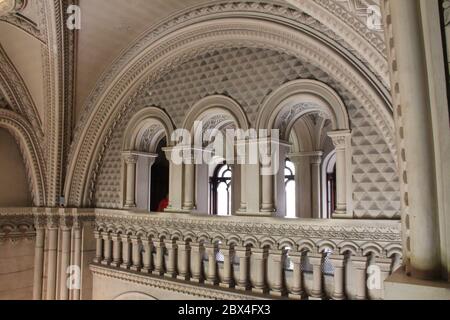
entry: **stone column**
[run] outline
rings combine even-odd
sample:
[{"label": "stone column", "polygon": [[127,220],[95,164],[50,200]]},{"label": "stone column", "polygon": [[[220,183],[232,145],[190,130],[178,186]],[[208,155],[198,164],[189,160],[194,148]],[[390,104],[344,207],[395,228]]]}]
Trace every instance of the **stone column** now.
[{"label": "stone column", "polygon": [[382,295],[381,299],[384,299],[384,282],[390,275],[392,271],[393,263],[392,259],[390,258],[376,258],[375,260],[375,264],[379,267],[381,272],[380,283],[379,282],[380,287],[380,291]]},{"label": "stone column", "polygon": [[116,234],[115,234],[111,237],[113,244],[113,260],[111,264],[111,266],[115,267],[119,267],[121,264],[121,249],[122,245],[120,236]]},{"label": "stone column", "polygon": [[163,149],[169,162],[169,204],[166,210],[170,212],[186,213],[188,211],[183,210],[184,194],[185,189],[184,176],[183,152],[182,148],[173,147],[163,148]]},{"label": "stone column", "polygon": [[67,271],[69,267],[70,263],[71,243],[71,238],[72,218],[68,217],[62,217],[60,221],[61,243],[61,249],[60,272],[60,282],[59,287],[60,293],[59,300],[69,300],[69,289],[67,285],[68,274]]},{"label": "stone column", "polygon": [[139,237],[140,236],[131,236],[132,250],[132,265],[130,269],[130,270],[135,271],[140,271],[142,266],[141,253],[141,241]]},{"label": "stone column", "polygon": [[346,153],[350,152],[350,146],[351,132],[348,130],[341,131],[337,131],[329,132],[328,135],[331,139],[336,149],[336,210],[333,216],[337,218],[342,217],[349,217],[347,213],[347,166],[351,155]]},{"label": "stone column", "polygon": [[272,259],[274,272],[273,270],[272,276],[273,278],[270,293],[271,295],[279,297],[285,295],[286,291],[284,284],[284,270],[285,254],[284,250],[274,250],[269,252]]},{"label": "stone column", "polygon": [[47,289],[46,287],[47,295],[47,300],[56,300],[56,292],[57,270],[57,260],[58,238],[58,223],[55,216],[50,216],[48,220],[48,255],[47,282]]},{"label": "stone column", "polygon": [[315,220],[321,218],[321,204],[322,200],[321,193],[321,168],[322,158],[323,152],[317,152],[311,156],[311,174],[312,204],[311,202],[312,210],[312,216]]},{"label": "stone column", "polygon": [[198,243],[191,243],[191,264],[192,268],[191,281],[197,283],[202,283],[204,279],[203,276],[203,258],[204,248],[202,244]]},{"label": "stone column", "polygon": [[103,233],[103,246],[104,248],[103,259],[101,263],[104,265],[110,265],[111,261],[112,261],[111,254],[112,253],[111,246],[111,237],[109,233],[105,233],[104,235]]},{"label": "stone column", "polygon": [[178,250],[178,274],[177,279],[181,280],[188,281],[190,277],[190,248],[189,244],[184,241],[179,241],[177,242]]},{"label": "stone column", "polygon": [[430,96],[429,74],[426,51],[424,47],[427,42],[423,40],[426,35],[424,29],[425,5],[419,0],[397,0],[389,2],[392,26],[391,30],[393,38],[391,51],[396,54],[390,58],[394,61],[391,68],[393,79],[399,82],[397,86],[393,82],[393,95],[396,106],[395,115],[395,123],[398,134],[397,138],[401,164],[405,171],[402,175],[402,184],[406,193],[404,197],[404,209],[408,210],[409,218],[407,224],[409,228],[410,246],[410,262],[409,269],[412,277],[425,280],[440,279],[442,268],[439,231],[439,211],[437,200],[436,170],[434,140],[434,131],[431,111],[433,107],[433,101]]},{"label": "stone column", "polygon": [[248,290],[252,287],[251,286],[249,282],[249,263],[250,251],[248,248],[244,247],[237,247],[235,252],[237,256],[239,259],[239,279],[237,284],[236,287],[237,290],[244,291]]},{"label": "stone column", "polygon": [[98,231],[94,231],[94,236],[96,240],[96,255],[94,259],[94,263],[101,263],[103,259],[103,235]]},{"label": "stone column", "polygon": [[37,218],[35,223],[36,233],[35,252],[34,263],[34,267],[33,290],[33,300],[42,300],[43,275],[44,259],[45,235],[45,225]]},{"label": "stone column", "polygon": [[267,250],[263,249],[252,249],[251,253],[251,257],[253,264],[254,262],[255,267],[252,271],[254,270],[255,274],[253,284],[252,292],[263,294],[267,294],[268,290],[266,282],[267,268],[267,262],[268,254]]},{"label": "stone column", "polygon": [[223,273],[222,280],[219,285],[224,288],[230,288],[234,287],[233,268],[233,258],[234,252],[233,248],[230,247],[225,245],[220,245],[220,248],[222,253],[224,257],[223,269]]},{"label": "stone column", "polygon": [[356,300],[366,300],[367,298],[367,285],[366,281],[367,277],[367,271],[368,261],[367,257],[357,257],[355,256],[351,258],[352,262],[352,264],[355,270],[356,286]]},{"label": "stone column", "polygon": [[290,256],[292,262],[294,266],[293,273],[293,284],[291,290],[289,294],[289,298],[297,300],[301,300],[305,298],[306,294],[304,290],[303,279],[302,262],[305,256],[305,252],[293,252]]},{"label": "stone column", "polygon": [[150,211],[151,199],[150,200],[151,188],[151,169],[157,158],[159,154],[145,153],[138,153],[139,158],[136,167],[136,190],[135,194],[136,200],[136,208],[139,210],[143,210]]},{"label": "stone column", "polygon": [[191,163],[187,163],[183,166],[185,167],[184,174],[184,193],[183,206],[183,210],[190,211],[194,210],[195,208],[195,168],[194,159],[192,158],[191,157],[190,162]]},{"label": "stone column", "polygon": [[313,300],[321,300],[324,298],[323,289],[323,276],[322,272],[323,256],[321,253],[316,253],[314,254],[308,254],[308,257],[310,262],[313,267],[313,286],[310,299]]},{"label": "stone column", "polygon": [[344,293],[345,283],[345,256],[341,255],[331,255],[330,258],[330,263],[333,265],[334,269],[334,291],[332,297],[333,300],[342,300],[346,299],[345,292]]},{"label": "stone column", "polygon": [[208,256],[208,274],[205,283],[209,285],[218,285],[217,268],[216,256],[217,252],[217,247],[218,246],[209,244],[210,245],[205,245],[205,249]]},{"label": "stone column", "polygon": [[124,269],[129,269],[131,265],[131,253],[130,249],[131,243],[129,236],[125,234],[122,234],[121,236],[122,250],[122,264],[119,266]]},{"label": "stone column", "polygon": [[130,153],[123,154],[126,167],[126,186],[125,208],[136,208],[136,198],[135,194],[136,182],[136,165],[138,160],[138,156]]},{"label": "stone column", "polygon": [[155,275],[161,276],[164,275],[164,243],[163,241],[158,239],[154,244],[156,248],[156,252],[155,267],[153,273]]},{"label": "stone column", "polygon": [[166,271],[165,276],[169,278],[176,278],[177,274],[177,245],[175,241],[174,240],[166,239],[165,242],[165,246],[168,251],[168,259]]},{"label": "stone column", "polygon": [[[74,223],[73,231],[74,237],[74,265],[79,267],[81,271],[82,269],[81,261],[82,249],[82,226],[80,221],[76,221],[76,223]],[[72,300],[80,300],[81,293],[81,289],[75,288],[73,290]]]},{"label": "stone column", "polygon": [[149,238],[142,240],[142,241],[144,249],[143,258],[143,267],[140,271],[144,273],[150,274],[152,270],[153,260],[153,254],[152,256],[153,248],[153,242],[151,238]]}]

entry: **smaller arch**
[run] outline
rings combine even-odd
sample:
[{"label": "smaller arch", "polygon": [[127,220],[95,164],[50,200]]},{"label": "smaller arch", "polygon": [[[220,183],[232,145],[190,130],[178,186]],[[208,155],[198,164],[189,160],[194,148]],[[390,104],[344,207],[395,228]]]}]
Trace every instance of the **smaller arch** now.
[{"label": "smaller arch", "polygon": [[260,248],[264,248],[268,247],[271,250],[276,247],[277,242],[274,238],[270,237],[263,237],[257,242],[259,242],[259,246]]},{"label": "smaller arch", "polygon": [[179,230],[173,230],[170,236],[171,241],[172,240],[179,240],[183,239],[183,233]]},{"label": "smaller arch", "polygon": [[257,238],[253,236],[245,236],[242,242],[242,245],[245,247],[249,246],[249,245],[253,247],[253,248],[257,248],[259,247],[258,244],[259,242]]},{"label": "smaller arch", "polygon": [[204,232],[200,232],[197,236],[197,241],[200,242],[206,243],[210,243],[210,241],[211,237],[209,236],[210,235]]},{"label": "smaller arch", "polygon": [[228,246],[240,246],[241,244],[241,238],[237,235],[232,234],[227,237],[226,244]]},{"label": "smaller arch", "polygon": [[212,244],[220,243],[222,243],[220,244],[225,243],[226,239],[225,241],[225,236],[223,234],[219,233],[216,233],[211,236],[212,240]]},{"label": "smaller arch", "polygon": [[195,121],[201,120],[206,118],[210,115],[215,115],[218,113],[223,113],[231,117],[239,128],[245,130],[249,130],[249,123],[245,112],[238,103],[229,97],[222,95],[211,95],[213,96],[208,96],[202,99],[193,105],[187,114],[182,126],[182,128],[189,130],[193,130]]},{"label": "smaller arch", "polygon": [[296,246],[295,241],[289,238],[284,238],[279,240],[278,241],[278,249],[280,249],[280,250],[287,247],[290,247],[292,251]]},{"label": "smaller arch", "polygon": [[155,152],[158,143],[165,134],[168,143],[175,128],[170,117],[165,111],[157,107],[151,106],[142,109],[133,116],[126,127],[123,140],[122,151],[140,151],[137,144],[141,138],[142,140],[146,130],[153,130],[148,137],[149,150],[146,152]]},{"label": "smaller arch", "polygon": [[364,256],[368,256],[372,254],[375,257],[381,257],[383,254],[383,248],[379,245],[377,243],[369,242],[370,243],[366,243],[361,246],[362,254]]},{"label": "smaller arch", "polygon": [[349,253],[352,255],[356,255],[355,256],[359,254],[361,250],[357,244],[351,241],[345,241],[338,244],[339,252],[340,254],[344,254]]},{"label": "smaller arch", "polygon": [[311,253],[315,253],[317,251],[317,247],[315,243],[312,241],[308,239],[302,239],[297,243],[298,249],[299,252],[306,251]]},{"label": "smaller arch", "polygon": [[403,253],[402,246],[397,244],[390,244],[383,248],[386,255],[386,257],[391,258],[395,256],[396,255],[400,257],[401,258],[403,257]]},{"label": "smaller arch", "polygon": [[331,250],[333,253],[337,251],[337,247],[335,243],[333,241],[329,240],[323,240],[319,242],[317,246],[319,252],[323,252],[327,249]]},{"label": "smaller arch", "polygon": [[[296,120],[307,114],[314,113],[324,114],[331,120],[332,124],[333,130],[350,130],[350,123],[347,110],[343,102],[337,93],[329,86],[319,81],[306,79],[302,79],[289,82],[274,91],[264,100],[257,119],[257,129],[280,129],[277,124],[283,114],[283,112],[291,117],[286,125],[285,135],[280,138],[288,140],[291,129]],[[296,107],[301,105],[301,109]],[[293,108],[297,109],[293,113]]]},{"label": "smaller arch", "polygon": [[183,234],[183,240],[187,242],[189,241],[193,242],[197,240],[197,236],[194,232],[190,231],[185,231]]}]

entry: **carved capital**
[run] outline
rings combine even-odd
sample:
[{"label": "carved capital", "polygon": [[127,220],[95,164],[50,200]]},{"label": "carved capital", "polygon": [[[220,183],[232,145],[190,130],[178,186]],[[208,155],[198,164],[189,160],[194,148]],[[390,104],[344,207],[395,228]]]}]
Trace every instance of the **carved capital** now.
[{"label": "carved capital", "polygon": [[347,142],[347,138],[351,136],[351,132],[348,130],[343,130],[341,131],[337,131],[329,132],[328,135],[332,140],[333,144],[334,145],[336,149],[344,149],[346,146]]},{"label": "carved capital", "polygon": [[123,158],[126,164],[136,164],[138,160],[139,156],[131,153],[124,153],[123,156]]}]

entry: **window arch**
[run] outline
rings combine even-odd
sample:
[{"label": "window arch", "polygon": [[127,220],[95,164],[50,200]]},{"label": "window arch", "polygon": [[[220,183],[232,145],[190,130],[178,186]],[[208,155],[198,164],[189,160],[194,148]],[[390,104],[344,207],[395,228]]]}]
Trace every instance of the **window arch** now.
[{"label": "window arch", "polygon": [[227,163],[222,163],[216,167],[213,175],[210,179],[210,214],[214,215],[218,215],[222,216],[231,215],[232,180],[232,169]]},{"label": "window arch", "polygon": [[287,159],[286,158],[284,171],[285,177],[285,183],[286,205],[286,218],[296,218],[296,190],[295,173],[296,175],[294,163]]}]

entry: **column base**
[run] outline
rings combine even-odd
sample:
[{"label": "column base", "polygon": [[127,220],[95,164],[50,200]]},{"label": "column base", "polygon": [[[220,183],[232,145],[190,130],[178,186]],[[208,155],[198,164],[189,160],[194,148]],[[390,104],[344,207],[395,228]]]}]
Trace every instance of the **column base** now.
[{"label": "column base", "polygon": [[235,288],[236,290],[241,291],[247,291],[251,289],[250,285],[236,285]]},{"label": "column base", "polygon": [[152,275],[158,276],[162,276],[164,275],[164,271],[156,270],[155,269],[152,273]]},{"label": "column base", "polygon": [[109,266],[111,264],[111,260],[102,260],[101,263],[102,265]]},{"label": "column base", "polygon": [[164,277],[169,278],[176,278],[176,273],[174,272],[166,272],[164,275]]},{"label": "column base", "polygon": [[194,283],[200,284],[204,282],[203,279],[197,278],[191,278],[190,281]]},{"label": "column base", "polygon": [[116,267],[116,268],[120,267],[120,262],[113,262],[110,264],[112,267]]},{"label": "column base", "polygon": [[346,300],[346,296],[343,294],[339,295],[334,295],[330,298],[333,300],[339,301]]},{"label": "column base", "polygon": [[121,263],[120,268],[128,270],[130,267],[130,265],[128,264],[122,264]]},{"label": "column base", "polygon": [[269,291],[271,292],[269,292],[271,296],[277,297],[281,297],[286,296],[286,292],[285,291],[271,290]]},{"label": "column base", "polygon": [[307,297],[307,295],[303,293],[297,294],[293,293],[289,293],[288,296],[289,299],[298,300],[305,300]]},{"label": "column base", "polygon": [[148,274],[151,274],[152,273],[151,268],[145,267],[141,269],[140,272]]},{"label": "column base", "polygon": [[132,271],[139,272],[141,269],[141,267],[135,266],[131,266],[130,270]]},{"label": "column base", "polygon": [[188,281],[190,280],[190,276],[188,275],[178,275],[176,278],[179,280]]},{"label": "column base", "polygon": [[215,280],[207,280],[206,279],[205,284],[213,286],[219,285],[217,284],[219,283],[217,279]]},{"label": "column base", "polygon": [[124,207],[124,209],[135,209],[137,208],[136,204],[125,204]]},{"label": "column base", "polygon": [[261,294],[267,294],[269,291],[270,290],[266,287],[262,288],[252,288],[252,292],[254,293]]},{"label": "column base", "polygon": [[94,258],[93,261],[94,263],[101,264],[102,260],[101,258]]},{"label": "column base", "polygon": [[256,217],[275,217],[276,215],[276,211],[265,212],[263,211],[255,212],[237,211],[236,210],[235,216],[239,216]]},{"label": "column base", "polygon": [[234,288],[234,284],[232,283],[219,283],[219,287],[224,288],[231,289],[229,288]]}]

